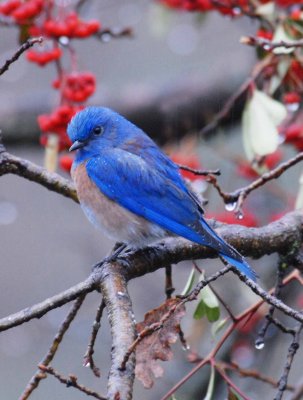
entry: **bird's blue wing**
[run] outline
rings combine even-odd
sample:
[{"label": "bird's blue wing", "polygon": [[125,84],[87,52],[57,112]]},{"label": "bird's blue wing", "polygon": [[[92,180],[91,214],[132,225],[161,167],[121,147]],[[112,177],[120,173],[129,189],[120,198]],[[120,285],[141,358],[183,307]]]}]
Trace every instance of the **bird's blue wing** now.
[{"label": "bird's blue wing", "polygon": [[[179,174],[178,169],[172,164],[167,164],[167,173],[164,168],[159,169],[156,164],[152,165],[139,156],[117,148],[112,148],[107,151],[103,151],[100,156],[89,159],[86,165],[88,176],[97,186],[103,194],[135,214],[139,215],[169,231],[195,242],[215,249],[233,265],[241,270],[249,276],[254,277],[248,265],[239,253],[220,238],[209,226],[203,218],[200,207],[187,188]],[[234,264],[230,261],[234,259]]]}]

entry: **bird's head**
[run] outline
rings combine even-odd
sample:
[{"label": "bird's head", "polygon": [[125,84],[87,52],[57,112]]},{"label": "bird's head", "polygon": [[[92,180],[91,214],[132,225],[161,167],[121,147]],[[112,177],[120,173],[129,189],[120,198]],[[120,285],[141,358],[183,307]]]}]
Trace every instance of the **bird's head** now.
[{"label": "bird's head", "polygon": [[88,107],[76,114],[72,119],[68,126],[67,131],[69,137],[73,144],[70,148],[70,151],[87,148],[87,150],[99,147],[98,145],[110,134],[114,120],[117,118],[118,114],[108,108],[98,107]]}]

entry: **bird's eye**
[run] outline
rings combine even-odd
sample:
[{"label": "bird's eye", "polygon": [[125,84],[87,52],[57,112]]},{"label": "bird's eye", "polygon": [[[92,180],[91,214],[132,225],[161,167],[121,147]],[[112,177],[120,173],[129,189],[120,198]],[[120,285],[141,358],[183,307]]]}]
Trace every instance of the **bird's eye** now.
[{"label": "bird's eye", "polygon": [[93,129],[93,133],[96,135],[101,135],[103,133],[104,129],[102,126],[97,126]]}]

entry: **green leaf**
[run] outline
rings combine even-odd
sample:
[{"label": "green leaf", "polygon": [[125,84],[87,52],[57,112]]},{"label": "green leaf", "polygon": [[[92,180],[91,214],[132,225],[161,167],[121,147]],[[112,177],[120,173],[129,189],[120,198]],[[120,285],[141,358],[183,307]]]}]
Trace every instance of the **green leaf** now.
[{"label": "green leaf", "polygon": [[182,296],[186,296],[191,290],[193,286],[195,279],[195,268],[193,267],[190,273],[184,288],[182,292],[181,293]]},{"label": "green leaf", "polygon": [[206,397],[205,395],[204,400],[211,400],[213,396],[214,389],[215,377],[215,368],[212,364],[211,366],[211,370],[210,377],[207,390]]},{"label": "green leaf", "polygon": [[219,320],[220,316],[220,308],[218,307],[213,308],[207,307],[205,307],[206,315],[208,319],[209,322],[215,322]]},{"label": "green leaf", "polygon": [[193,315],[194,319],[200,319],[204,316],[206,312],[205,311],[205,305],[203,300],[200,300],[195,310]]},{"label": "green leaf", "polygon": [[252,98],[247,101],[242,118],[243,142],[246,154],[249,160],[253,160],[256,155],[263,156],[274,152],[277,148],[279,144],[279,135],[277,127],[287,115],[287,110],[283,104],[273,99],[261,91],[258,90],[254,90]]},{"label": "green leaf", "polygon": [[[200,292],[198,298],[199,298],[199,302],[194,313],[194,318],[199,319],[206,315],[209,322],[213,322],[218,320],[220,316],[220,312],[219,303],[217,298],[209,286],[205,286]],[[202,281],[204,279],[204,275],[202,273],[199,278],[199,281]]]}]

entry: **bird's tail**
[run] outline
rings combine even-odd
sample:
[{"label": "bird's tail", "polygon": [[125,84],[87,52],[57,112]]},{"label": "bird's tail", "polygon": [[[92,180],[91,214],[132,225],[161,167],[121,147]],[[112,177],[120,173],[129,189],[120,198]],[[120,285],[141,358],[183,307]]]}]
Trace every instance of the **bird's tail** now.
[{"label": "bird's tail", "polygon": [[241,272],[245,274],[246,276],[254,281],[256,281],[257,277],[258,277],[255,271],[253,270],[242,256],[232,248],[233,252],[235,252],[237,256],[237,258],[227,255],[221,252],[219,252],[220,256],[229,264],[236,268]]},{"label": "bird's tail", "polygon": [[208,224],[203,218],[200,222],[203,229],[203,234],[200,235],[200,244],[204,244],[215,249],[222,258],[226,260],[227,263],[236,268],[241,272],[254,281],[256,281],[257,277],[258,277],[254,270],[252,269],[241,254],[229,244],[222,239]]}]

